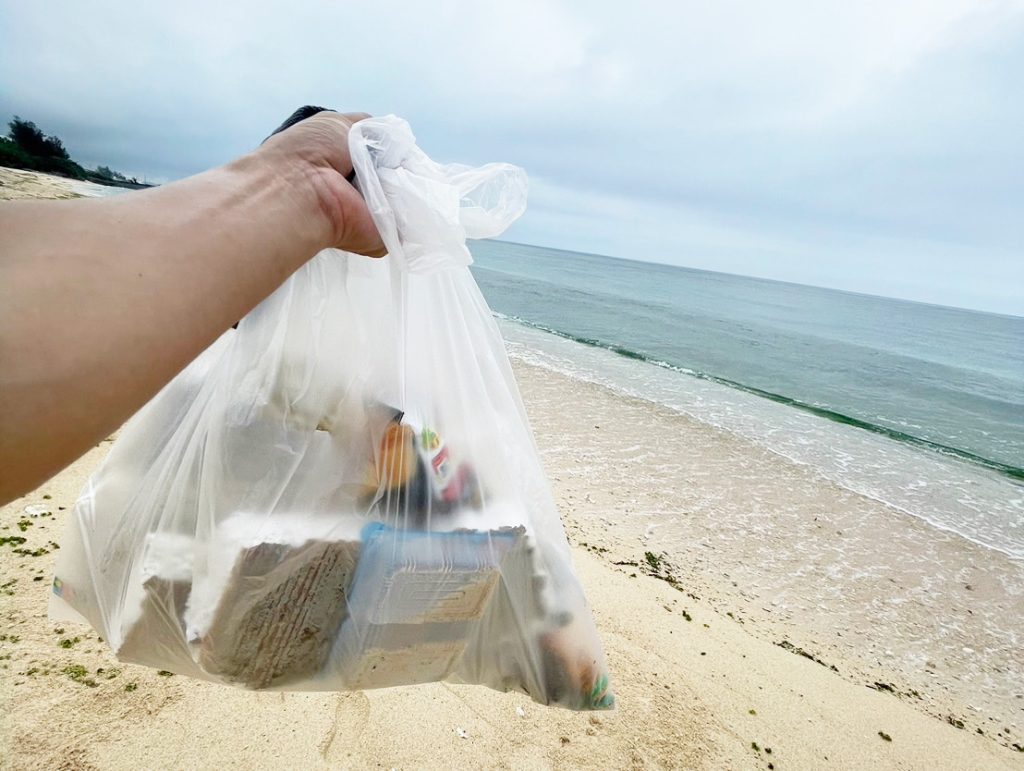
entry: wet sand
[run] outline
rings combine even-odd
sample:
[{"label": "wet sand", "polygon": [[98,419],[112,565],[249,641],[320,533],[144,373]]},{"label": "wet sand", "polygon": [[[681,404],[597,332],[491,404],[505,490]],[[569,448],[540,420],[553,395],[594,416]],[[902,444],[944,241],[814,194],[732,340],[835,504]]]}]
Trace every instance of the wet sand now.
[{"label": "wet sand", "polygon": [[[837,670],[844,679],[895,694],[921,711],[1011,745],[1024,739],[1024,565],[838,485],[755,444],[668,409],[520,362],[516,372],[534,418],[534,429],[559,498],[571,540],[598,554],[622,570],[638,570],[670,577],[768,643],[787,642]],[[645,558],[649,552],[658,564],[656,569]]]}]

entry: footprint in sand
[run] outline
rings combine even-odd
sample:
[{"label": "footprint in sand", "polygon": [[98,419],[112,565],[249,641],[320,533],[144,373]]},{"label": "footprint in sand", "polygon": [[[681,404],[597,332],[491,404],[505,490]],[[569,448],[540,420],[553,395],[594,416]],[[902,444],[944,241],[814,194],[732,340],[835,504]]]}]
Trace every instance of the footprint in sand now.
[{"label": "footprint in sand", "polygon": [[370,711],[370,705],[368,697],[363,692],[348,692],[336,694],[334,719],[319,744],[319,750],[322,757],[326,760],[332,760],[330,755],[336,739],[339,735],[346,737],[346,743],[342,747],[358,739],[367,725]]}]

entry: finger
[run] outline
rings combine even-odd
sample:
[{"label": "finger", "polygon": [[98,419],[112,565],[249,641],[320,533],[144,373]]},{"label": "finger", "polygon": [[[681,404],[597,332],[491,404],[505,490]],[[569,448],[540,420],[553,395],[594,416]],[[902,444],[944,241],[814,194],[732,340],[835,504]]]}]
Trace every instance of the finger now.
[{"label": "finger", "polygon": [[[343,113],[341,116],[350,121],[350,124],[353,125],[358,122],[372,117],[372,114],[361,112],[357,112],[353,113]],[[346,180],[351,184],[355,184],[355,172],[353,168],[346,176]]]},{"label": "finger", "polygon": [[388,253],[365,202],[357,190],[347,183],[340,191],[343,216],[340,241],[335,247],[348,251],[372,257],[382,257]]},{"label": "finger", "polygon": [[352,124],[372,117],[372,115],[368,113],[360,112],[355,112],[351,113],[343,113],[342,117],[348,119]]}]

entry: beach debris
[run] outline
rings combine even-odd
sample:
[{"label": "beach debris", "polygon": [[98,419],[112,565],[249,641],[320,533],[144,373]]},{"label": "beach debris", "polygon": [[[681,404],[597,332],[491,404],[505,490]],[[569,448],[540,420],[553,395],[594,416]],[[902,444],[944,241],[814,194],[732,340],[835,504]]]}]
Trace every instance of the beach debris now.
[{"label": "beach debris", "polygon": [[883,731],[878,731],[878,735],[885,741],[888,742],[892,742],[892,738],[890,735]]},{"label": "beach debris", "polygon": [[524,718],[526,714],[524,709],[521,705],[516,707],[516,713],[518,717],[523,718]]},{"label": "beach debris", "polygon": [[468,734],[464,728],[460,727],[456,727],[456,734],[462,739],[468,739]]},{"label": "beach debris", "polygon": [[[359,546],[354,540],[338,539],[331,541],[316,539],[314,530],[275,539],[269,536],[250,546],[244,539],[260,527],[260,519],[237,515],[220,528],[216,545],[231,569],[218,587],[210,581],[211,610],[209,622],[191,609],[184,615],[187,627],[198,642],[199,662],[205,671],[252,688],[264,688],[314,676],[323,667],[347,610],[345,593],[355,570]],[[157,624],[165,604],[160,599],[181,584],[176,607],[185,608],[188,583],[177,581],[171,589],[151,578],[144,586],[155,595],[148,605]],[[272,575],[287,566],[290,578],[257,592],[250,584],[253,576]],[[146,646],[148,639],[142,639],[136,647]]]},{"label": "beach debris", "polygon": [[834,665],[828,664],[816,656],[784,639],[783,641],[774,643],[779,647],[790,652],[808,659],[837,673],[839,672],[838,668]]},{"label": "beach debris", "polygon": [[24,513],[28,514],[31,517],[37,517],[50,512],[50,507],[46,505],[36,504],[32,505],[29,505],[24,508]]}]

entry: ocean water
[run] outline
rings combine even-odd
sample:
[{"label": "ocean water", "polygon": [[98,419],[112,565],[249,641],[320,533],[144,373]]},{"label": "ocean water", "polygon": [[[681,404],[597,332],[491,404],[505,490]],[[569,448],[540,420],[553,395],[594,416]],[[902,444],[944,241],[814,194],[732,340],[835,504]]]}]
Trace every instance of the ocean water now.
[{"label": "ocean water", "polygon": [[502,319],[502,329],[513,356],[677,409],[700,420],[741,435],[799,463],[809,465],[834,482],[891,506],[895,515],[910,515],[1018,559],[1024,559],[1024,319],[805,286],[495,241],[473,243],[474,273],[491,307]]}]

